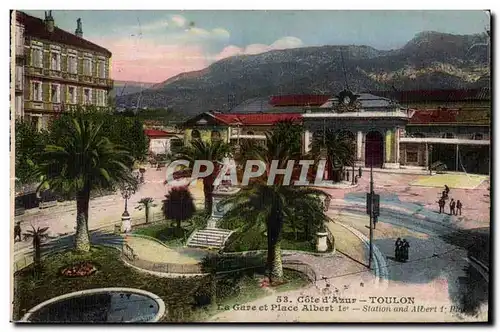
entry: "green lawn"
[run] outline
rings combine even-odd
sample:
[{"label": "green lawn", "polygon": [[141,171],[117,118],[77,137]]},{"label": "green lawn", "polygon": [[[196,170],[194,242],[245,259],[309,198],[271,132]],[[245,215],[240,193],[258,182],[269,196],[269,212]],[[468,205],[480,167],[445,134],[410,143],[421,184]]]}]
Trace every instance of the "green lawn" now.
[{"label": "green lawn", "polygon": [[[267,239],[264,234],[253,231],[249,231],[243,234],[241,233],[234,233],[228,240],[224,250],[227,252],[239,252],[253,250],[267,250]],[[293,232],[284,232],[282,235],[281,249],[288,250],[295,250],[311,252],[316,252],[316,244],[314,240],[312,241],[304,239],[303,234],[296,234]]]},{"label": "green lawn", "polygon": [[177,228],[177,223],[171,220],[167,220],[149,225],[142,225],[134,229],[133,233],[149,236],[160,240],[170,247],[180,247],[184,246],[190,234],[195,230],[204,226],[202,215],[197,215],[190,219],[181,222],[181,229]]},{"label": "green lawn", "polygon": [[[93,247],[90,253],[84,254],[77,254],[71,250],[47,257],[43,263],[44,269],[38,280],[34,278],[30,267],[14,274],[14,298],[13,319],[18,320],[31,308],[40,303],[56,296],[85,289],[109,287],[126,287],[142,289],[153,293],[162,298],[166,305],[168,314],[161,320],[167,322],[184,322],[201,321],[210,314],[210,280],[208,276],[175,279],[161,278],[139,272],[125,265],[119,258],[119,252],[115,249],[103,247]],[[219,303],[243,301],[250,301],[265,295],[264,291],[259,287],[258,282],[253,276],[254,271],[249,270],[226,275],[217,282],[217,299]],[[92,261],[99,267],[99,271],[89,277],[75,278],[67,278],[60,275],[60,270],[69,264],[82,261]],[[277,288],[280,291],[303,286],[308,283],[302,274],[287,271],[285,276],[290,282]]]}]

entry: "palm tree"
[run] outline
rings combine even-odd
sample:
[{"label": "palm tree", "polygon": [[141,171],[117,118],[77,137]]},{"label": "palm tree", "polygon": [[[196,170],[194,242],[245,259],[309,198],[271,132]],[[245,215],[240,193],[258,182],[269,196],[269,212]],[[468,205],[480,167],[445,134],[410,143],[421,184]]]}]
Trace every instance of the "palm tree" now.
[{"label": "palm tree", "polygon": [[[329,220],[321,207],[320,196],[329,197],[326,193],[318,189],[294,186],[273,185],[269,186],[263,183],[255,183],[244,188],[235,195],[221,202],[221,204],[229,204],[231,207],[224,217],[221,222],[222,227],[236,227],[242,233],[250,231],[267,232],[267,267],[270,279],[277,282],[283,278],[283,272],[281,250],[282,231],[285,225],[295,226],[297,210],[310,218],[304,219],[306,225],[301,225],[305,228],[315,228],[314,232],[319,231],[323,224]],[[306,233],[311,233],[313,229],[306,229]]]},{"label": "palm tree", "polygon": [[321,157],[321,151],[322,149],[326,150],[328,169],[329,172],[336,172],[336,177],[338,181],[338,176],[346,166],[353,166],[355,159],[355,143],[352,137],[349,136],[348,132],[342,131],[335,131],[331,129],[327,129],[324,133],[321,133],[314,138],[311,153],[317,158]]},{"label": "palm tree", "polygon": [[[233,196],[221,202],[222,205],[229,204],[230,208],[222,220],[222,225],[231,227],[238,226],[242,233],[251,229],[267,233],[267,264],[270,280],[278,281],[283,278],[283,271],[281,255],[281,247],[282,231],[285,224],[289,224],[293,227],[297,227],[295,220],[296,210],[309,216],[314,225],[323,225],[328,218],[320,207],[321,203],[320,197],[330,197],[326,193],[320,190],[306,187],[290,186],[281,185],[281,179],[276,177],[274,185],[267,185],[267,175],[259,179]],[[278,160],[278,167],[282,168],[300,152],[293,149],[289,141],[285,140],[280,129],[276,132],[266,133],[266,147],[257,149],[253,153],[254,157],[266,163],[268,171],[272,160]]]},{"label": "palm tree", "polygon": [[135,179],[132,175],[130,167],[132,163],[128,151],[120,148],[109,140],[102,129],[103,121],[84,112],[75,112],[73,118],[67,122],[66,130],[58,134],[63,136],[57,140],[57,144],[46,145],[41,157],[41,163],[39,171],[43,178],[43,180],[38,189],[49,188],[53,191],[76,196],[77,213],[76,222],[75,248],[79,251],[90,251],[90,240],[88,224],[90,193],[94,189],[111,189],[122,183],[135,183]]},{"label": "palm tree", "polygon": [[141,210],[144,208],[145,209],[145,213],[146,223],[150,222],[149,221],[150,208],[155,206],[157,205],[153,203],[154,201],[154,199],[150,197],[144,197],[138,202],[139,206],[136,207],[136,209]]},{"label": "palm tree", "polygon": [[210,215],[212,208],[212,196],[214,188],[213,183],[215,180],[221,167],[220,163],[222,162],[224,158],[229,156],[231,149],[229,145],[223,141],[207,142],[200,140],[194,140],[191,145],[182,147],[178,153],[173,156],[172,160],[188,160],[191,168],[196,160],[204,160],[211,161],[214,165],[214,171],[208,176],[203,178],[203,185],[205,204],[205,211],[207,215]]},{"label": "palm tree", "polygon": [[23,234],[25,240],[31,238],[34,252],[34,269],[35,273],[40,272],[41,268],[41,245],[42,241],[48,237],[47,231],[49,227],[39,228],[41,227],[35,228],[32,224],[32,230],[28,230],[27,233]]}]

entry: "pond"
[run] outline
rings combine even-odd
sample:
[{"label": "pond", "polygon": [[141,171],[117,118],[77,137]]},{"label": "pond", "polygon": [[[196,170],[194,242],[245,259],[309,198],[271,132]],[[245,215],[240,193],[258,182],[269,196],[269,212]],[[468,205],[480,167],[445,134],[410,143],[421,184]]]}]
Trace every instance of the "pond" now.
[{"label": "pond", "polygon": [[33,308],[23,317],[22,321],[27,322],[40,323],[45,322],[92,323],[140,322],[154,322],[159,320],[165,313],[165,306],[162,300],[155,295],[151,293],[137,289],[119,288],[102,288],[100,289],[94,289],[62,295],[42,303]]}]

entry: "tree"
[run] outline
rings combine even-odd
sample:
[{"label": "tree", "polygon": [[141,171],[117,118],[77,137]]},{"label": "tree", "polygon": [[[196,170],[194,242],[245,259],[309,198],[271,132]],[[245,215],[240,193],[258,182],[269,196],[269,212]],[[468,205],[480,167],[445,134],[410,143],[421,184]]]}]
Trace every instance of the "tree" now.
[{"label": "tree", "polygon": [[48,237],[47,231],[49,227],[39,228],[41,227],[35,228],[32,224],[32,230],[28,230],[24,235],[24,239],[26,240],[31,238],[34,252],[34,271],[36,276],[40,272],[42,268],[41,261],[41,245],[42,241]]},{"label": "tree", "polygon": [[154,199],[150,197],[144,197],[138,202],[139,206],[136,207],[136,209],[141,210],[144,208],[145,209],[145,213],[146,223],[150,222],[149,221],[150,208],[155,206],[157,205],[153,203],[154,201]]},{"label": "tree", "polygon": [[38,164],[38,158],[40,153],[42,152],[48,137],[48,133],[44,131],[40,132],[33,126],[27,122],[20,120],[16,120],[15,127],[15,176],[18,184],[29,184],[37,181],[36,174],[36,168]]},{"label": "tree", "polygon": [[[253,228],[256,231],[261,232],[265,231],[267,235],[267,264],[270,280],[278,281],[282,279],[283,273],[281,254],[281,246],[282,232],[286,223],[292,227],[296,226],[295,212],[300,210],[304,214],[309,215],[316,223],[321,225],[328,219],[323,210],[317,207],[321,204],[320,197],[329,197],[329,195],[318,189],[303,187],[282,185],[282,176],[276,176],[274,184],[267,185],[267,176],[264,176],[240,191],[235,195],[221,202],[222,206],[229,203],[230,209],[222,220],[222,225],[226,226],[230,223],[233,227],[239,223],[240,231],[245,232]],[[279,129],[276,134],[274,132],[266,134],[266,147],[254,150],[255,158],[265,162],[269,171],[271,161],[278,160],[278,167],[284,168],[289,160],[299,152],[283,136]]]},{"label": "tree", "polygon": [[329,172],[335,173],[336,181],[339,181],[339,174],[343,171],[344,167],[353,165],[355,160],[355,142],[348,132],[342,131],[335,131],[331,129],[327,129],[324,133],[321,133],[315,137],[313,141],[312,154],[317,158],[321,157],[321,150],[325,148],[327,155],[327,163]]},{"label": "tree", "polygon": [[320,197],[329,195],[318,189],[294,186],[273,185],[269,186],[262,183],[254,183],[220,203],[232,206],[221,221],[222,227],[235,226],[243,233],[248,231],[267,232],[267,267],[270,279],[279,282],[283,277],[283,272],[281,250],[282,231],[285,225],[294,227],[293,223],[296,219],[295,213],[300,210],[303,215],[308,215],[310,219],[305,219],[306,223],[313,220],[313,224],[319,227],[329,220],[322,209],[317,207],[321,204]]},{"label": "tree", "polygon": [[195,211],[195,207],[193,198],[187,187],[175,187],[170,190],[168,195],[164,196],[167,198],[163,202],[163,212],[166,219],[175,220],[177,223],[176,228],[179,229],[181,228],[181,222],[190,218],[194,215]]},{"label": "tree", "polygon": [[203,178],[203,185],[205,204],[205,211],[207,215],[210,215],[212,208],[212,196],[214,188],[213,184],[221,168],[221,163],[225,157],[229,157],[231,148],[228,144],[221,141],[211,142],[205,142],[201,140],[194,140],[191,145],[182,147],[178,153],[173,156],[172,160],[187,160],[190,164],[189,168],[192,168],[196,160],[204,160],[211,161],[214,165],[214,171],[209,175]]},{"label": "tree", "polygon": [[111,189],[122,183],[136,183],[130,168],[131,162],[129,152],[113,143],[107,138],[108,132],[104,130],[104,121],[100,118],[91,113],[76,111],[71,114],[71,122],[65,118],[59,123],[56,119],[54,127],[59,129],[52,133],[52,139],[57,138],[56,143],[48,144],[41,155],[41,160],[39,172],[43,180],[39,188],[46,187],[57,193],[74,195],[76,199],[77,211],[76,223],[75,248],[80,251],[90,251],[90,239],[88,225],[90,193],[94,189]]}]

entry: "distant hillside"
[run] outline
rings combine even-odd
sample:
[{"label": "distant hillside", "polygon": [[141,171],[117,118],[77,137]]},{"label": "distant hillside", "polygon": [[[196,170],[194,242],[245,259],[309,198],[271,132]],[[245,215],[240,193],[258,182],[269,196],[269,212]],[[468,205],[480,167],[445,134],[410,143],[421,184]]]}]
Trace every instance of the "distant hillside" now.
[{"label": "distant hillside", "polygon": [[142,90],[144,90],[154,86],[156,84],[154,83],[147,83],[128,81],[114,81],[114,87],[112,91],[111,92],[111,97],[120,96],[131,94],[138,93]]},{"label": "distant hillside", "polygon": [[[141,97],[141,106],[156,107],[168,107],[185,114],[196,114],[210,110],[226,111],[233,106],[251,98],[282,94],[336,94],[345,87],[345,82],[342,61],[343,56],[347,75],[347,82],[350,88],[358,92],[395,89],[400,90],[425,89],[453,89],[488,85],[490,73],[487,42],[489,37],[485,34],[469,35],[456,35],[433,32],[423,32],[418,34],[403,47],[397,50],[383,51],[367,46],[327,46],[277,50],[255,55],[244,55],[227,58],[214,63],[204,70],[180,74],[142,92]],[[132,106],[136,104],[140,94],[135,93],[119,96],[117,103]]]}]

